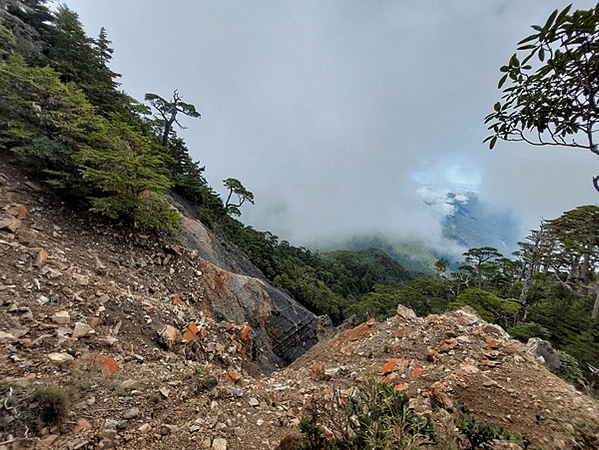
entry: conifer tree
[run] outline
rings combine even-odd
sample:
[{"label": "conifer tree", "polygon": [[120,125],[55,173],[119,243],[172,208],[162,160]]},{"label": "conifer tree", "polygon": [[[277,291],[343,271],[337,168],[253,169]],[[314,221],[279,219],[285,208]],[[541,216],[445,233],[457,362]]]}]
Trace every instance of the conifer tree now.
[{"label": "conifer tree", "polygon": [[163,160],[158,148],[152,138],[137,131],[128,124],[118,121],[114,121],[106,124],[102,137],[104,141],[102,146],[86,147],[77,154],[76,158],[80,165],[83,179],[96,189],[89,195],[93,206],[98,211],[112,218],[128,216],[133,220],[135,225],[142,228],[164,228],[169,231],[177,232],[180,224],[178,214],[171,209],[164,195],[171,185],[168,179],[160,170]]},{"label": "conifer tree", "polygon": [[186,129],[177,119],[177,114],[180,113],[193,118],[201,118],[201,114],[198,113],[194,105],[183,102],[177,90],[175,90],[173,96],[173,100],[169,102],[163,98],[155,94],[149,93],[145,94],[145,100],[150,102],[159,115],[158,119],[158,123],[162,131],[162,145],[167,148],[173,125],[176,124],[181,128]]},{"label": "conifer tree", "polygon": [[78,14],[70,9],[65,5],[59,5],[54,15],[54,24],[51,28],[52,36],[50,44],[47,50],[49,62],[52,67],[61,73],[61,80],[65,82],[74,82],[84,91],[88,99],[93,105],[98,107],[100,113],[106,116],[119,111],[123,108],[121,94],[116,90],[118,83],[114,80],[120,76],[109,69],[105,63],[105,57],[111,53],[109,46],[110,42],[107,38],[105,30],[100,44],[87,36],[79,20]]},{"label": "conifer tree", "polygon": [[114,51],[110,46],[111,42],[107,37],[106,28],[102,27],[98,38],[95,42],[97,49],[99,53],[101,63],[106,66],[108,62],[112,59],[112,55]]}]

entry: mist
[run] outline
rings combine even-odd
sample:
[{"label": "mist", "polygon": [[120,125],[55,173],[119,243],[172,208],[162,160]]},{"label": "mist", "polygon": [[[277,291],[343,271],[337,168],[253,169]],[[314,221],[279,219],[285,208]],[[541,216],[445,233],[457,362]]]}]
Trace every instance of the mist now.
[{"label": "mist", "polygon": [[[256,195],[255,205],[243,205],[241,221],[260,230],[268,230],[295,245],[342,240],[357,234],[380,233],[395,239],[419,239],[431,246],[450,245],[441,237],[441,221],[453,211],[447,195],[473,192],[492,207],[510,210],[520,217],[522,238],[544,218],[552,218],[579,205],[598,202],[590,179],[599,172],[599,160],[581,150],[532,148],[520,143],[498,143],[492,153],[482,141],[489,134],[483,121],[501,95],[497,87],[499,68],[509,60],[520,40],[532,33],[531,24],[543,24],[553,10],[567,5],[553,0],[484,1],[464,0],[335,1],[269,2],[182,0],[175,3],[131,0],[92,2],[72,0],[66,3],[79,14],[88,34],[95,37],[104,25],[115,50],[111,68],[122,75],[122,89],[139,100],[149,91],[167,98],[177,88],[185,101],[194,104],[203,118],[183,120],[188,129],[177,131],[188,145],[192,157],[206,166],[205,176],[217,192],[227,196],[221,180],[233,176]],[[574,9],[594,8],[593,2],[574,2]]]}]

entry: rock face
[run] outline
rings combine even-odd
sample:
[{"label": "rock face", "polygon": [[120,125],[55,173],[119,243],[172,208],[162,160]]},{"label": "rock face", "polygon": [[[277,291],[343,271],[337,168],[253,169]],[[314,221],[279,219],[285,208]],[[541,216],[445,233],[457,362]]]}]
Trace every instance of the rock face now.
[{"label": "rock face", "polygon": [[547,367],[547,369],[553,372],[559,368],[561,364],[560,356],[552,346],[550,342],[534,337],[536,338],[530,338],[527,344],[527,354],[533,356]]},{"label": "rock face", "polygon": [[273,287],[257,267],[253,265],[239,249],[228,241],[210,232],[198,221],[184,217],[181,238],[187,247],[198,252],[199,257],[206,261],[202,277],[210,292],[209,301],[215,320],[239,324],[246,322],[254,329],[254,339],[260,348],[265,349],[262,358],[274,361],[276,365],[288,364],[319,341],[333,334],[334,328],[328,316],[317,317],[285,293]]},{"label": "rock face", "polygon": [[248,258],[235,246],[227,240],[212,233],[197,220],[191,219],[187,217],[182,217],[182,228],[180,236],[181,241],[189,248],[197,251],[200,258],[211,263],[225,271],[266,280],[266,278],[258,268],[250,262]]}]

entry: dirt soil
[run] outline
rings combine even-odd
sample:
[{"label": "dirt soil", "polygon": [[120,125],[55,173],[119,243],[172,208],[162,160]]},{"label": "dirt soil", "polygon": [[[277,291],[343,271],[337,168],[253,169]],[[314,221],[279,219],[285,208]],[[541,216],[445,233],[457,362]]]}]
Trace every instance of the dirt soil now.
[{"label": "dirt soil", "polygon": [[[380,324],[373,320],[343,332],[311,349],[288,367],[266,376],[256,371],[255,355],[259,353],[247,323],[216,322],[212,317],[206,279],[208,264],[174,239],[130,230],[69,207],[9,163],[8,155],[0,153],[0,450],[19,449],[272,449],[286,436],[297,435],[299,419],[319,406],[333,409],[354,393],[361,380],[373,376],[409,395],[411,408],[418,415],[431,414],[440,434],[438,448],[468,449],[467,441],[451,423],[465,411],[487,424],[522,434],[538,449],[599,448],[599,410],[597,402],[556,377],[499,327],[485,323],[472,309],[421,318],[399,306],[398,315]],[[321,420],[327,430],[334,428],[324,413]],[[502,442],[493,448],[523,448]]]}]

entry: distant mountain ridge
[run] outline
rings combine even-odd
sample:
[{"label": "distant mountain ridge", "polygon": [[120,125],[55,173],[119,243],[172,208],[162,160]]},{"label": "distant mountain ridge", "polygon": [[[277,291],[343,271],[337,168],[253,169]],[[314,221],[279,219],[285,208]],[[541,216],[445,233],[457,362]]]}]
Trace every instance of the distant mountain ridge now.
[{"label": "distant mountain ridge", "polygon": [[331,252],[342,249],[354,252],[361,252],[370,249],[377,249],[385,253],[400,264],[409,272],[412,277],[418,278],[425,274],[434,273],[434,263],[437,259],[425,245],[423,242],[415,241],[393,241],[392,239],[382,235],[366,235],[353,237],[349,240],[336,244],[331,245],[325,249],[319,249],[324,252]]},{"label": "distant mountain ridge", "polygon": [[[466,250],[472,248],[490,246],[507,256],[517,249],[517,242],[522,239],[520,232],[519,221],[513,212],[509,210],[500,210],[479,199],[478,195],[472,191],[464,194],[448,193],[443,201],[453,206],[455,210],[441,221],[443,238],[454,242]],[[343,242],[330,244],[325,248],[319,248],[323,253],[342,249],[357,252],[373,248],[382,251],[401,264],[413,277],[418,278],[435,272],[434,263],[439,259],[444,258],[450,261],[450,268],[455,271],[460,264],[456,260],[461,259],[461,254],[450,254],[419,240],[397,240],[385,235],[377,234],[357,236]],[[431,207],[436,205],[432,202]]]},{"label": "distant mountain ridge", "polygon": [[478,198],[476,193],[471,192],[461,195],[453,193],[448,193],[448,200],[455,208],[454,212],[443,219],[442,224],[444,238],[449,239],[468,249],[478,247],[488,246],[497,248],[499,252],[507,256],[517,249],[517,241],[521,239],[519,221],[512,211],[495,208]]}]

